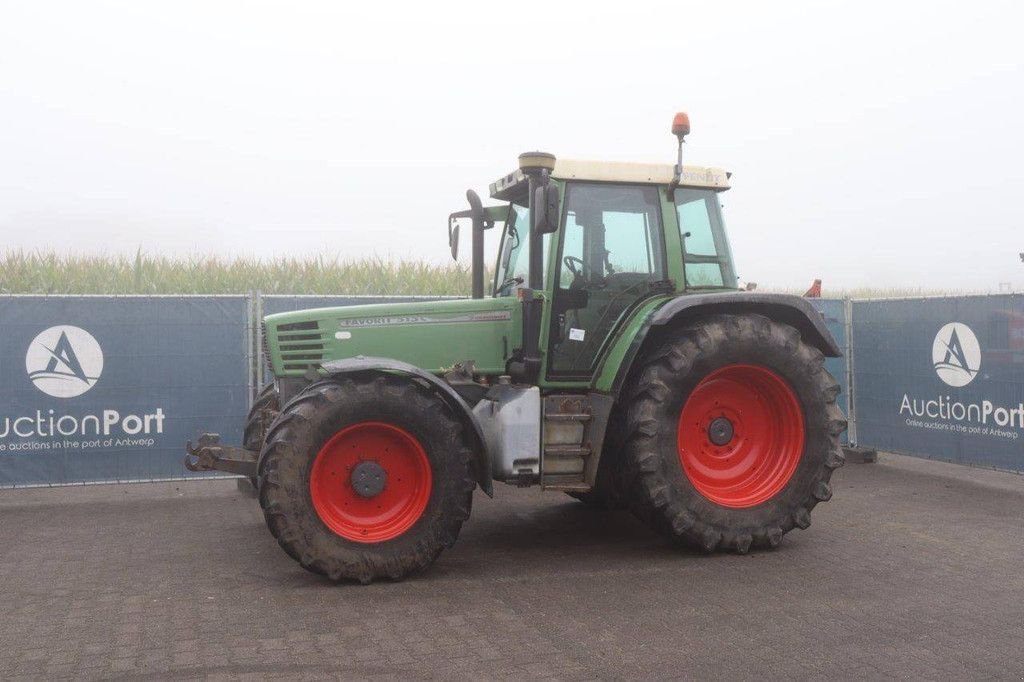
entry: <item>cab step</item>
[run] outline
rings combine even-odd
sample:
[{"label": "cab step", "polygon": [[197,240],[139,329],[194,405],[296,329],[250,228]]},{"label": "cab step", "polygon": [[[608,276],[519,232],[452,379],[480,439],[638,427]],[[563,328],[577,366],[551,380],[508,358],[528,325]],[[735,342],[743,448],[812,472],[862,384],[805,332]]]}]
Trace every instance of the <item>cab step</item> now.
[{"label": "cab step", "polygon": [[585,483],[578,482],[578,477],[574,476],[563,476],[553,475],[545,477],[545,482],[544,487],[548,490],[554,490],[566,492],[589,492],[593,487]]},{"label": "cab step", "polygon": [[545,420],[553,422],[586,422],[592,420],[592,415],[584,413],[576,414],[566,414],[557,413],[545,415]]},{"label": "cab step", "polygon": [[569,457],[588,457],[591,453],[591,449],[587,446],[565,445],[546,445],[544,449],[544,454],[548,457],[564,458]]},{"label": "cab step", "polygon": [[577,492],[585,492],[591,489],[596,475],[597,462],[612,401],[610,397],[599,394],[560,394],[545,396],[543,403],[543,421],[541,479],[542,486],[547,489]]}]

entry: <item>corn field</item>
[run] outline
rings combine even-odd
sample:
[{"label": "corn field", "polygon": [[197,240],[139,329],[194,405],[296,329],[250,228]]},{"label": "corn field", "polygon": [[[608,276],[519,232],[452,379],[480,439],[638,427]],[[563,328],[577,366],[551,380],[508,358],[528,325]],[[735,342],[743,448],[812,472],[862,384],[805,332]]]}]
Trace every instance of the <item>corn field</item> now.
[{"label": "corn field", "polygon": [[237,294],[257,290],[269,294],[292,294],[455,295],[469,292],[471,285],[469,269],[456,264],[438,265],[417,261],[389,261],[374,258],[350,261],[333,260],[324,258],[226,259],[212,256],[177,258],[136,253],[134,257],[118,256],[77,256],[13,251],[0,255],[0,294]]},{"label": "corn field", "polygon": [[[306,258],[249,259],[245,258],[227,259],[214,256],[182,257],[155,256],[137,252],[134,257],[110,255],[74,256],[43,252],[8,251],[0,256],[0,294],[241,294],[256,290],[267,294],[468,295],[471,285],[469,268],[456,264],[437,265],[420,261],[390,261],[378,258],[346,261],[313,256]],[[829,298],[876,298],[987,293],[970,291],[942,291],[908,287],[833,289],[825,287],[823,296]],[[760,286],[758,290],[802,294],[804,290]]]}]

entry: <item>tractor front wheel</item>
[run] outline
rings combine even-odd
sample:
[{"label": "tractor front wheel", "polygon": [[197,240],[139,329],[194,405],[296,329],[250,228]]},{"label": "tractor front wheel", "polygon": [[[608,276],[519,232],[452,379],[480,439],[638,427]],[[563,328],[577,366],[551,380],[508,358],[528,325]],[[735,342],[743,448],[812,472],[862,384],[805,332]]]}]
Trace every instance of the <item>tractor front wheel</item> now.
[{"label": "tractor front wheel", "polygon": [[[243,436],[243,446],[248,450],[260,453],[270,426],[280,411],[280,399],[273,383],[265,386],[256,397],[248,413]],[[258,478],[253,476],[249,480],[254,489],[258,489]]]},{"label": "tractor front wheel", "polygon": [[248,413],[243,434],[243,444],[246,449],[257,451],[261,450],[269,427],[280,411],[280,404],[279,395],[273,383],[265,386],[256,397]]},{"label": "tractor front wheel", "polygon": [[283,548],[305,568],[335,580],[356,580],[366,583],[378,578],[398,579],[429,566],[441,552],[455,542],[463,522],[469,517],[475,485],[473,451],[460,420],[440,398],[418,383],[397,377],[328,379],[312,384],[288,404],[270,428],[260,461],[260,500],[269,529]]},{"label": "tractor front wheel", "polygon": [[833,471],[844,463],[839,438],[847,424],[836,404],[839,386],[823,367],[823,353],[803,342],[797,329],[756,314],[714,316],[669,332],[660,345],[644,356],[627,390],[630,402],[625,414],[625,468],[627,489],[634,512],[662,533],[710,551],[723,548],[744,553],[752,546],[776,547],[793,527],[807,528],[813,506],[832,497],[829,480]]}]

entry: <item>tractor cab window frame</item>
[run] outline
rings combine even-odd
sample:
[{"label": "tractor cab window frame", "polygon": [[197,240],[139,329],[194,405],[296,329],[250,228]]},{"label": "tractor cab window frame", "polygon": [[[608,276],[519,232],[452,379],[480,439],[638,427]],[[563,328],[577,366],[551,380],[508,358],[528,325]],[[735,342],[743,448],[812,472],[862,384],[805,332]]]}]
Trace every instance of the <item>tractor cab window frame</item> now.
[{"label": "tractor cab window frame", "polygon": [[561,380],[590,380],[610,340],[621,323],[643,301],[663,291],[668,275],[668,263],[661,201],[658,188],[652,184],[575,181],[567,183],[564,195],[554,272],[551,277],[552,307],[549,331],[547,376]]},{"label": "tractor cab window frame", "polygon": [[[492,294],[495,297],[515,297],[515,290],[527,282],[529,265],[530,214],[529,207],[511,201],[508,211],[498,251]],[[522,283],[516,283],[514,278],[522,278]]]},{"label": "tractor cab window frame", "polygon": [[676,215],[681,241],[686,290],[715,289],[736,289],[738,284],[731,252],[725,229],[718,192],[714,190],[680,187],[675,192]]},{"label": "tractor cab window frame", "polygon": [[[531,235],[530,222],[530,208],[525,205],[514,201],[509,204],[509,212],[503,229],[497,257],[492,293],[492,297],[515,297],[517,289],[527,286],[529,279],[529,252]],[[544,234],[543,239],[543,264],[542,281],[546,281],[547,259],[551,242],[551,234]]]}]

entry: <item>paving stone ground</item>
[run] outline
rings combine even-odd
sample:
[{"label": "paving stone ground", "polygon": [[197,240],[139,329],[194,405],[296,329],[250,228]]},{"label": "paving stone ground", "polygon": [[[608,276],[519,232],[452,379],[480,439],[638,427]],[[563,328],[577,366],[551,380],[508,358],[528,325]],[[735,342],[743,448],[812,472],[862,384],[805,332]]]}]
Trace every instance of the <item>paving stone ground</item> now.
[{"label": "paving stone ground", "polygon": [[265,529],[257,503],[225,481],[0,491],[0,678],[402,679],[842,678],[1021,679],[1024,674],[1024,477],[883,454],[878,464],[850,464],[836,474],[834,500],[816,509],[810,530],[790,533],[778,551],[709,556],[672,549],[626,513],[595,511],[561,494],[499,487],[494,501],[479,494],[459,541],[429,572],[400,583],[333,585],[305,572],[281,551]]}]

